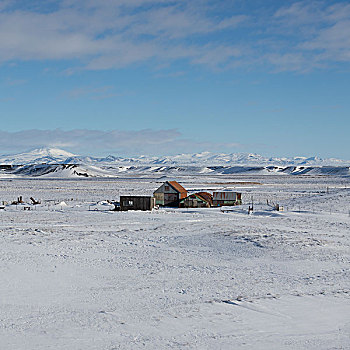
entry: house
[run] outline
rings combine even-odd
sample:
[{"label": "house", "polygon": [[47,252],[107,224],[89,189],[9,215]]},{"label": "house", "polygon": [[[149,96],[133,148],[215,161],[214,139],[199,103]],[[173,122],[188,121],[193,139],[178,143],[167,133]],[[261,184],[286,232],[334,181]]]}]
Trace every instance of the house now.
[{"label": "house", "polygon": [[155,203],[156,205],[178,207],[179,205],[180,200],[187,197],[187,190],[181,186],[178,182],[174,181],[167,181],[157,189],[154,193]]},{"label": "house", "polygon": [[120,210],[122,211],[135,210],[141,210],[145,211],[154,209],[155,202],[154,198],[149,196],[120,196]]},{"label": "house", "polygon": [[231,206],[238,205],[242,204],[242,194],[237,192],[223,191],[225,192],[214,192],[213,195],[213,205],[214,207],[227,206]]},{"label": "house", "polygon": [[181,207],[188,208],[196,208],[211,207],[213,204],[212,196],[210,193],[204,192],[198,192],[200,193],[196,193],[192,194],[185,198],[180,200],[179,206]]}]

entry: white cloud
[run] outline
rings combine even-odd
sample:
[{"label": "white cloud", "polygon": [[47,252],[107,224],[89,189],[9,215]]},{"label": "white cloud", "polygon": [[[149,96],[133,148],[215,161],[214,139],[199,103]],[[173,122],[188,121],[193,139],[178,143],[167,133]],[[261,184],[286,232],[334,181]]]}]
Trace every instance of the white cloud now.
[{"label": "white cloud", "polygon": [[235,68],[243,66],[260,67],[269,64],[275,70],[307,71],[317,68],[322,68],[337,62],[350,62],[350,19],[350,5],[342,1],[330,3],[325,1],[298,1],[286,6],[282,4],[273,8],[265,7],[247,6],[246,13],[242,13],[235,4],[223,1],[197,0],[185,1],[173,0],[63,0],[51,1],[33,0],[25,7],[16,7],[17,1],[0,1],[0,62],[24,60],[75,60],[75,67],[92,70],[114,69],[136,64],[168,65],[178,60],[184,60],[191,64],[198,64],[214,68]]},{"label": "white cloud", "polygon": [[[350,62],[350,4],[342,2],[331,4],[325,1],[301,1],[295,3],[288,7],[283,7],[276,11],[274,17],[279,29],[278,35],[286,37],[279,48],[279,52],[269,53],[267,56],[268,60],[282,70],[292,70],[305,71],[317,68],[324,68],[338,62]],[[289,42],[286,41],[290,38]]]},{"label": "white cloud", "polygon": [[339,61],[350,61],[350,20],[342,20],[331,26],[321,30],[316,37],[302,44],[302,48],[309,50],[319,50],[323,53],[318,56],[323,58],[323,59]]},{"label": "white cloud", "polygon": [[194,8],[186,2],[178,1],[151,0],[143,1],[110,1],[78,0],[74,1],[66,0],[59,3],[58,9],[47,12],[38,12],[36,7],[32,9],[11,9],[11,11],[0,10],[0,61],[17,60],[76,59],[82,62],[89,69],[105,69],[121,67],[155,58],[159,61],[170,61],[185,57],[190,61],[195,60],[199,63],[201,57],[217,46],[214,41],[211,46],[201,46],[190,44],[186,42],[191,36],[218,32],[235,27],[245,20],[247,16],[233,15],[225,19],[216,19],[206,14],[204,10],[206,1],[201,1],[202,9]]},{"label": "white cloud", "polygon": [[34,129],[14,132],[0,131],[0,146],[3,152],[14,152],[43,147],[55,147],[64,148],[70,151],[82,154],[112,154],[119,155],[155,154],[157,155],[186,152],[197,152],[207,150],[214,150],[219,151],[223,149],[230,149],[233,151],[242,145],[235,143],[217,143],[209,141],[204,142],[193,140],[185,139],[179,131],[174,129],[164,130],[156,130],[148,129],[136,131],[129,131],[117,130],[107,131],[78,129],[65,131],[60,129],[52,130],[42,130]]}]

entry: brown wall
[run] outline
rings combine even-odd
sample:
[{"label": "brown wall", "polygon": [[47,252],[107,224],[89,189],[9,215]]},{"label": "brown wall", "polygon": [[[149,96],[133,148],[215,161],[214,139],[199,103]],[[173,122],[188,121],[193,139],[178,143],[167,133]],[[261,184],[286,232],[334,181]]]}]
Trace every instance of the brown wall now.
[{"label": "brown wall", "polygon": [[154,206],[154,201],[153,197],[145,196],[120,196],[120,207],[122,211],[133,210],[144,210],[142,211],[151,210]]}]

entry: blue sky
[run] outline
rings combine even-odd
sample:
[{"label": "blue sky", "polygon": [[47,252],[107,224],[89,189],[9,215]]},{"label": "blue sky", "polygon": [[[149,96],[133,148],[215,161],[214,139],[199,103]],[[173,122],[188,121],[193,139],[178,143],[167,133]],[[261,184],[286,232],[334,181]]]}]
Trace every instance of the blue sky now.
[{"label": "blue sky", "polygon": [[0,0],[0,113],[2,124],[0,132],[1,153],[10,153],[43,146],[59,147],[81,154],[106,155],[169,154],[207,151],[220,152],[247,152],[275,156],[312,155],[350,159],[349,143],[350,117],[350,5],[348,1],[286,1],[200,0],[182,1],[160,0],[92,0],[32,1]]}]

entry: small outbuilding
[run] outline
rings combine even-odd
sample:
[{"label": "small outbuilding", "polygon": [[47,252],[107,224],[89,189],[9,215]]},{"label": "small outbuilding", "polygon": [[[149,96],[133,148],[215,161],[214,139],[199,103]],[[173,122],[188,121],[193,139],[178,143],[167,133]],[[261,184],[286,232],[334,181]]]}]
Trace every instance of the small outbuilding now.
[{"label": "small outbuilding", "polygon": [[242,203],[242,194],[237,192],[225,191],[221,192],[213,192],[213,207],[230,206],[241,205]]},{"label": "small outbuilding", "polygon": [[153,197],[147,196],[120,196],[120,211],[137,210],[147,211],[153,209],[155,205],[155,201]]},{"label": "small outbuilding", "polygon": [[178,207],[179,205],[180,200],[186,198],[187,196],[187,190],[178,183],[179,182],[173,181],[167,181],[159,187],[154,193],[155,203],[156,205],[163,206]]},{"label": "small outbuilding", "polygon": [[213,204],[212,196],[210,193],[204,192],[198,192],[200,193],[195,193],[188,196],[180,201],[179,207],[186,208],[208,208],[212,206]]}]

